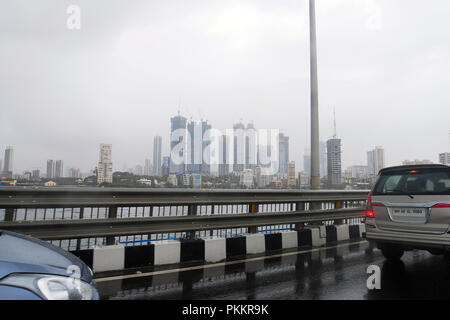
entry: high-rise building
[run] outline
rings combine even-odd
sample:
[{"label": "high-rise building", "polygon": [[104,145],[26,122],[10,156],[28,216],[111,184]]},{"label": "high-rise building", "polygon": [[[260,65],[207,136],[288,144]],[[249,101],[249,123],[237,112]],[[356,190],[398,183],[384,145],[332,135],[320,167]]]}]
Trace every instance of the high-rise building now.
[{"label": "high-rise building", "polygon": [[150,159],[145,159],[144,171],[144,175],[149,176],[153,174],[153,170],[152,166],[151,161]]},{"label": "high-rise building", "polygon": [[367,178],[368,176],[368,166],[358,165],[354,165],[348,168],[348,169],[350,173],[350,178],[361,179]]},{"label": "high-rise building", "polygon": [[308,175],[308,173],[304,171],[303,171],[299,173],[298,176],[300,187],[305,187],[309,186],[310,182],[310,175]]},{"label": "high-rise building", "polygon": [[170,171],[170,157],[168,156],[164,156],[162,160],[162,175],[164,176],[169,175]]},{"label": "high-rise building", "polygon": [[33,170],[32,173],[32,178],[35,179],[39,179],[40,177],[40,170],[36,169],[37,170]]},{"label": "high-rise building", "polygon": [[161,176],[162,172],[162,137],[160,136],[156,136],[154,137],[153,148],[153,174],[157,176]]},{"label": "high-rise building", "polygon": [[63,171],[63,161],[61,160],[56,160],[55,163],[54,176],[55,178],[59,178],[64,176]]},{"label": "high-rise building", "polygon": [[233,126],[233,135],[234,139],[233,148],[234,148],[233,152],[233,172],[242,172],[245,168],[245,125],[241,123],[238,123]]},{"label": "high-rise building", "polygon": [[246,187],[247,188],[252,188],[254,185],[254,175],[253,170],[249,169],[244,169],[240,174],[240,183],[241,185]]},{"label": "high-rise building", "polygon": [[303,157],[303,171],[306,172],[310,177],[311,171],[311,156],[309,154],[305,154]]},{"label": "high-rise building", "polygon": [[168,179],[167,177],[167,181],[170,185],[174,186],[177,186],[178,184],[178,180],[176,175],[174,174],[169,174]]},{"label": "high-rise building", "polygon": [[176,116],[171,118],[171,133],[170,148],[171,152],[170,159],[170,173],[179,174],[185,172],[186,149],[187,139],[187,129],[186,125],[187,123],[187,119],[179,114]]},{"label": "high-rise building", "polygon": [[97,182],[100,184],[104,182],[111,183],[112,183],[113,179],[112,172],[112,145],[110,144],[101,144],[100,147],[100,154],[98,166],[97,171]]},{"label": "high-rise building", "polygon": [[450,153],[443,153],[439,154],[439,163],[445,165],[450,165]]},{"label": "high-rise building", "polygon": [[210,155],[206,153],[207,148],[211,143],[210,139],[208,135],[208,131],[212,127],[205,121],[190,121],[187,126],[188,136],[187,142],[186,159],[187,161],[186,166],[187,172],[192,173],[199,173],[210,174]]},{"label": "high-rise building", "polygon": [[249,123],[246,128],[245,137],[245,169],[252,169],[256,166],[257,162],[257,132],[253,124]]},{"label": "high-rise building", "polygon": [[228,154],[227,152],[229,144],[229,138],[227,135],[223,135],[220,137],[219,144],[219,159],[218,170],[218,174],[220,177],[225,176],[229,174]]},{"label": "high-rise building", "polygon": [[376,149],[370,150],[372,151],[367,152],[367,162],[368,166],[369,174],[370,175],[374,177],[377,176],[379,171],[385,167],[385,158],[384,149],[380,146],[378,146],[374,148]]},{"label": "high-rise building", "polygon": [[70,168],[69,169],[68,174],[70,178],[81,178],[82,176],[80,170],[80,169],[72,167]]},{"label": "high-rise building", "polygon": [[55,175],[54,176],[55,169],[55,165],[53,160],[47,160],[47,164],[46,177],[48,179],[53,179]]},{"label": "high-rise building", "polygon": [[[322,140],[319,144],[319,152],[320,170],[320,174],[321,178],[323,178],[327,176],[327,146],[326,142],[322,142]],[[308,174],[310,177],[310,173],[308,170]]]},{"label": "high-rise building", "polygon": [[192,184],[193,188],[201,188],[202,181],[201,178],[202,177],[201,174],[195,173],[196,174],[192,174]]},{"label": "high-rise building", "polygon": [[295,162],[293,161],[291,162],[289,162],[287,168],[287,183],[288,187],[294,187],[297,185],[296,181],[295,166]]},{"label": "high-rise building", "polygon": [[341,150],[341,139],[334,138],[327,141],[327,165],[328,175],[327,173],[328,188],[332,188],[334,186],[341,184],[342,178]]},{"label": "high-rise building", "polygon": [[13,170],[14,152],[14,150],[12,146],[8,146],[5,151],[4,158],[4,163],[3,171],[6,173],[10,173],[12,176]]},{"label": "high-rise building", "polygon": [[287,167],[289,160],[289,137],[284,135],[285,134],[281,133],[279,135],[279,174],[283,175],[287,174]]}]

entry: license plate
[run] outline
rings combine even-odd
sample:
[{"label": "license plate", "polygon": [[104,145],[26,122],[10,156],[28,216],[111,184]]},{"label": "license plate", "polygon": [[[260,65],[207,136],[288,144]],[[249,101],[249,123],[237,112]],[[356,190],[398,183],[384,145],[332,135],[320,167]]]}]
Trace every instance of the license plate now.
[{"label": "license plate", "polygon": [[393,208],[392,210],[393,215],[397,217],[411,217],[424,218],[426,214],[426,209],[424,208]]}]

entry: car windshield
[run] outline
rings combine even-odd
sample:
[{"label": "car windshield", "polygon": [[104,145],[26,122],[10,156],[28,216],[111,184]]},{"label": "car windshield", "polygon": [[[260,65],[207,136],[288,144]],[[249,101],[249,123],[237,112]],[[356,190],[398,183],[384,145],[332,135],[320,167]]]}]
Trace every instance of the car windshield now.
[{"label": "car windshield", "polygon": [[373,191],[371,195],[450,195],[450,169],[436,168],[431,169],[421,169],[413,170],[413,169],[393,171],[384,172],[380,175]]}]

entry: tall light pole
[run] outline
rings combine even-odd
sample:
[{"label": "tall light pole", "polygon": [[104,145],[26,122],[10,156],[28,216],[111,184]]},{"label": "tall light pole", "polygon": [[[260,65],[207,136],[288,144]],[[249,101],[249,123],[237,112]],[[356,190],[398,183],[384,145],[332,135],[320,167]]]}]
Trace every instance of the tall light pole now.
[{"label": "tall light pole", "polygon": [[309,0],[310,20],[310,64],[311,98],[311,174],[310,181],[311,189],[315,190],[320,189],[320,172],[319,149],[319,123],[318,100],[318,87],[317,64],[317,55],[316,32],[315,9],[315,0]]}]

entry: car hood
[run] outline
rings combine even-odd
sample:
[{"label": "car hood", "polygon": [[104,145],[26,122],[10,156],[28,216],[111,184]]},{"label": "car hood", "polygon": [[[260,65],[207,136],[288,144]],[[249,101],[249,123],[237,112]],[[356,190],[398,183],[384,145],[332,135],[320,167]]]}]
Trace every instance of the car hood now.
[{"label": "car hood", "polygon": [[80,259],[66,251],[51,244],[41,240],[12,232],[0,230],[0,279],[11,273],[33,273],[56,274],[64,276],[71,276],[67,272],[67,268],[72,265],[79,266],[81,273],[81,280],[90,283],[92,280],[92,275],[89,269]]}]

